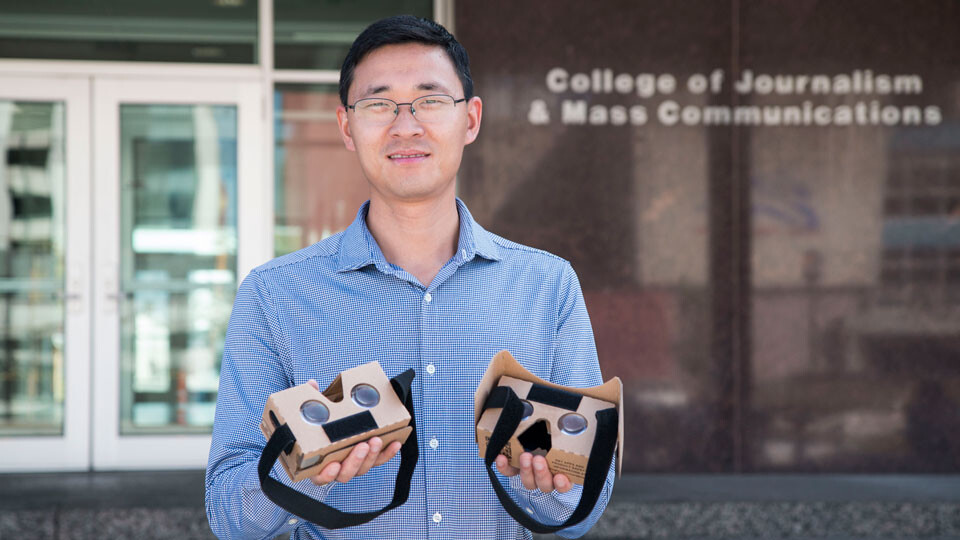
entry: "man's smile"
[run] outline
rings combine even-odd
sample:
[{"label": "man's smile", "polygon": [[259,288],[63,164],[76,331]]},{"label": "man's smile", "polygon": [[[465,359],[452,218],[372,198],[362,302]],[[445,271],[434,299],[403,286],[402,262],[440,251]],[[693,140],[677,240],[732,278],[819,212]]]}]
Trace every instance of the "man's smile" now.
[{"label": "man's smile", "polygon": [[417,150],[401,150],[388,153],[387,158],[396,163],[415,163],[421,161],[432,155],[428,152]]}]

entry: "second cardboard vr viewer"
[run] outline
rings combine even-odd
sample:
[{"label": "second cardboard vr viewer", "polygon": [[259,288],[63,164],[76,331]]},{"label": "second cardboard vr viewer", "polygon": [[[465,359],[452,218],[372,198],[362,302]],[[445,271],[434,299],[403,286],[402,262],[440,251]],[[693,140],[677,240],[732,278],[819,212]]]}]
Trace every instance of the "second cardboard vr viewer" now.
[{"label": "second cardboard vr viewer", "polygon": [[[480,455],[484,460],[493,487],[504,508],[522,525],[535,532],[543,534],[552,533],[582,521],[593,509],[604,486],[614,452],[617,452],[616,467],[618,477],[622,468],[623,445],[622,382],[616,377],[599,386],[588,388],[565,387],[542,379],[528,371],[507,351],[501,351],[491,361],[475,393],[475,413],[476,439]],[[508,495],[493,472],[492,464],[498,454],[504,454],[513,466],[519,468],[519,457],[524,451],[544,456],[552,474],[564,473],[572,482],[583,485],[581,500],[568,520],[558,525],[550,526],[538,522],[521,509]]]}]

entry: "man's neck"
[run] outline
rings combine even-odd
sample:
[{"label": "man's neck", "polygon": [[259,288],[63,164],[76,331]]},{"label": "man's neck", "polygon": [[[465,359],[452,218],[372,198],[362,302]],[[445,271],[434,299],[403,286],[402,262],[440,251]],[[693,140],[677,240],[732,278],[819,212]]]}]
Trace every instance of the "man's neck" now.
[{"label": "man's neck", "polygon": [[455,199],[452,195],[441,199],[412,202],[388,202],[372,196],[366,219],[368,228],[377,242],[387,261],[402,268],[417,278],[427,288],[441,268],[456,252],[459,235],[459,216]]}]

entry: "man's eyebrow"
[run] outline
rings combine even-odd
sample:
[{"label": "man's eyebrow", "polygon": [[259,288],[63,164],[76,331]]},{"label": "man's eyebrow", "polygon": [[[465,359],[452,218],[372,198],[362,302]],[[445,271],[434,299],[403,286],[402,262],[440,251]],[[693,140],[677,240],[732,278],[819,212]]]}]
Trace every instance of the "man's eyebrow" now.
[{"label": "man's eyebrow", "polygon": [[370,85],[362,95],[365,96],[385,92],[391,88],[387,85],[380,85],[376,86]]},{"label": "man's eyebrow", "polygon": [[[427,82],[422,82],[417,85],[417,90],[426,91],[434,91],[441,90],[439,91],[449,92],[449,89],[447,88],[441,83],[433,81],[429,81]],[[367,87],[365,91],[360,95],[365,96],[369,96],[389,91],[392,88],[388,85],[372,85]]]},{"label": "man's eyebrow", "polygon": [[445,86],[440,83],[436,82],[423,82],[417,85],[417,90],[423,90],[428,91],[441,90],[449,92],[449,90]]}]

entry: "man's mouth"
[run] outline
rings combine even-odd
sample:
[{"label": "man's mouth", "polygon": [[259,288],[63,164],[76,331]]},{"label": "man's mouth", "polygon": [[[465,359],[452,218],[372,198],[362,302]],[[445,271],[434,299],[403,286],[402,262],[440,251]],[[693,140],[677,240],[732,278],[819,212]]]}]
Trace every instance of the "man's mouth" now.
[{"label": "man's mouth", "polygon": [[412,160],[424,158],[428,157],[431,154],[420,152],[396,152],[387,155],[388,159],[395,160]]}]

